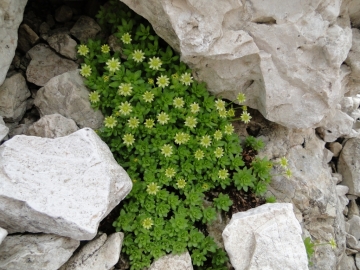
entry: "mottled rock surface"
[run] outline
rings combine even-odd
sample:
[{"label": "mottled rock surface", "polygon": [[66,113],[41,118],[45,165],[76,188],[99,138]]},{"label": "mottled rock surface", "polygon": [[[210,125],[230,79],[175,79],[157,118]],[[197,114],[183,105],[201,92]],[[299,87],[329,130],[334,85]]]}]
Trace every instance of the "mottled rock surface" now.
[{"label": "mottled rock surface", "polygon": [[5,122],[4,122],[2,117],[0,115],[0,141],[2,141],[7,135],[9,131],[9,129],[5,124]]},{"label": "mottled rock surface", "polygon": [[93,129],[97,129],[102,126],[104,117],[100,111],[95,111],[91,106],[88,95],[89,95],[89,91],[83,83],[83,79],[79,74],[78,69],[53,78],[43,87],[38,91],[34,102],[35,106],[39,109],[40,115],[59,114],[67,118],[73,119],[80,128],[89,127]]},{"label": "mottled rock surface", "polygon": [[0,148],[0,227],[7,229],[9,233],[20,232],[38,232],[51,233],[79,240],[91,240],[96,234],[99,223],[130,191],[132,187],[132,182],[124,170],[118,165],[108,147],[96,134],[93,130],[86,128],[65,137],[51,139],[20,135],[5,142]]},{"label": "mottled rock surface", "polygon": [[166,270],[170,269],[175,270],[192,270],[193,268],[190,255],[187,251],[185,253],[178,255],[174,255],[172,254],[164,256],[160,258],[152,263],[148,270]]},{"label": "mottled rock surface", "polygon": [[70,31],[71,35],[72,35],[80,41],[80,42],[85,43],[90,39],[94,39],[99,32],[101,31],[101,27],[97,24],[95,20],[87,16],[81,16],[77,21]]},{"label": "mottled rock surface", "polygon": [[7,235],[8,234],[6,230],[0,227],[0,246],[3,240],[4,240]]},{"label": "mottled rock surface", "polygon": [[57,269],[69,259],[80,243],[79,241],[69,238],[51,234],[40,234],[34,235],[28,234],[30,235],[11,235],[6,238],[0,246],[0,269],[3,270],[48,270],[53,270]]},{"label": "mottled rock surface", "polygon": [[57,52],[63,56],[64,56],[73,60],[77,59],[76,45],[77,45],[76,41],[69,36],[69,35],[63,33],[59,33],[57,34],[51,35],[51,36],[47,38],[47,41],[50,46],[51,47]]}]

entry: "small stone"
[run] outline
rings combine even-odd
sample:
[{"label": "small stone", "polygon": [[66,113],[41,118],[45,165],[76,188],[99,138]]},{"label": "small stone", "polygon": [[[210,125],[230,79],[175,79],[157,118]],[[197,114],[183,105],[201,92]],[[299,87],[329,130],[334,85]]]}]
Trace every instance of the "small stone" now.
[{"label": "small stone", "polygon": [[4,122],[2,117],[0,115],[0,143],[5,137],[6,139],[7,134],[9,133],[9,129],[5,124],[5,122]]},{"label": "small stone", "polygon": [[350,226],[349,230],[349,234],[353,235],[358,241],[360,238],[360,217],[356,215],[353,215],[348,221],[348,222]]},{"label": "small stone", "polygon": [[25,53],[33,47],[39,40],[39,36],[26,24],[22,24],[19,28],[18,33],[19,33],[18,46],[17,48],[23,52]]},{"label": "small stone", "polygon": [[354,215],[359,216],[360,216],[359,209],[359,208],[355,200],[351,199],[353,200],[350,200],[350,202],[348,206],[349,209],[348,214],[348,218],[351,219]]},{"label": "small stone", "polygon": [[353,256],[349,256],[343,255],[341,259],[337,268],[337,270],[357,270],[355,263],[354,257]]},{"label": "small stone", "polygon": [[62,6],[57,9],[56,8],[55,15],[55,20],[58,22],[66,22],[70,21],[73,15],[73,11],[69,6],[63,5]]},{"label": "small stone", "polygon": [[333,142],[329,143],[329,148],[332,153],[333,153],[334,157],[338,157],[342,149],[342,145],[338,142]]},{"label": "small stone", "polygon": [[45,22],[44,22],[40,25],[39,32],[40,36],[45,40],[47,40],[49,32],[50,32],[50,28],[48,24]]},{"label": "small stone", "polygon": [[174,255],[172,254],[164,256],[158,259],[152,263],[148,270],[170,270],[168,269],[175,270],[192,270],[193,268],[190,253],[186,252],[179,255]]},{"label": "small stone", "polygon": [[90,39],[94,39],[99,32],[101,31],[101,27],[96,23],[96,21],[89,17],[85,16],[81,16],[77,21],[70,31],[71,35],[72,35],[76,38],[83,43],[85,43]]},{"label": "small stone", "polygon": [[6,230],[0,227],[0,246],[1,244],[7,235],[8,234]]},{"label": "small stone", "polygon": [[77,59],[76,45],[77,45],[76,41],[66,34],[55,34],[48,37],[47,41],[50,46],[51,47],[57,52],[62,55],[73,60]]}]

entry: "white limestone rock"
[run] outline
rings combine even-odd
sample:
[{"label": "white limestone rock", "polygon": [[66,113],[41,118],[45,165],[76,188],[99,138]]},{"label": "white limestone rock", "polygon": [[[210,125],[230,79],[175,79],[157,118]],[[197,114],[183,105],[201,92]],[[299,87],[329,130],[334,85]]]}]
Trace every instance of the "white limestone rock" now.
[{"label": "white limestone rock", "polygon": [[0,246],[1,244],[7,235],[8,233],[6,232],[8,231],[0,227]]},{"label": "white limestone rock", "polygon": [[194,78],[207,83],[210,92],[233,101],[240,91],[247,95],[247,105],[258,110],[269,120],[291,128],[306,128],[319,126],[325,116],[331,114],[343,95],[342,83],[343,77],[349,73],[348,69],[342,65],[351,47],[352,32],[346,6],[347,2],[339,0],[295,0],[286,4],[281,0],[261,1],[263,0],[233,1],[213,0],[210,6],[208,0],[189,1],[175,0],[152,0],[141,2],[134,0],[121,0],[148,20],[153,26],[156,32],[176,50],[181,52],[181,60],[191,66]]},{"label": "white limestone rock", "polygon": [[44,87],[40,88],[36,95],[34,102],[39,111],[41,116],[53,114],[59,114],[67,118],[73,119],[80,128],[89,127],[96,130],[102,126],[104,117],[100,111],[95,111],[91,106],[88,95],[89,95],[89,91],[83,83],[83,79],[80,75],[78,70],[73,71],[67,72],[51,79]]},{"label": "white limestone rock", "polygon": [[124,234],[119,232],[113,234],[108,237],[104,234],[88,243],[65,264],[58,270],[86,270],[90,269],[103,270],[108,270],[112,268],[119,260]]},{"label": "white limestone rock", "polygon": [[273,204],[266,204],[244,212],[240,212],[233,215],[231,220],[223,232],[224,244],[232,265],[236,270],[245,269],[278,269],[280,265],[282,269],[292,269],[297,270],[304,269],[308,269],[308,262],[305,248],[301,236],[301,227],[294,214],[292,205],[284,203],[275,203]]},{"label": "white limestone rock", "polygon": [[30,63],[26,70],[27,80],[39,86],[43,86],[52,78],[59,75],[72,70],[76,70],[78,66],[76,63],[70,60],[62,58],[50,49],[48,45],[42,43],[35,46],[27,52],[31,59]]},{"label": "white limestone rock", "polygon": [[26,135],[32,136],[36,136],[46,138],[54,138],[66,136],[78,130],[79,129],[74,121],[63,116],[59,114],[54,114],[50,115],[45,115],[39,120],[30,126],[26,131]]},{"label": "white limestone rock", "polygon": [[345,253],[343,257],[340,262],[340,263],[337,268],[337,270],[357,270],[357,268],[355,264],[354,256],[346,256],[346,254]]},{"label": "white limestone rock", "polygon": [[27,86],[25,78],[19,73],[17,73],[10,77],[11,78],[6,78],[4,82],[0,87],[0,114],[6,122],[16,122],[22,119],[22,118],[25,113],[27,106],[27,100],[31,95],[31,94]]},{"label": "white limestone rock", "polygon": [[0,9],[0,67],[0,85],[4,82],[7,72],[9,68],[14,57],[17,45],[18,35],[18,28],[20,24],[23,19],[23,14],[24,10],[27,0],[19,0],[15,1],[11,0],[1,0]]},{"label": "white limestone rock", "polygon": [[68,35],[64,33],[57,33],[47,38],[47,41],[52,48],[57,52],[62,55],[73,60],[77,60],[77,55],[76,46],[77,44],[75,40],[73,39]]},{"label": "white limestone rock", "polygon": [[360,138],[352,138],[347,140],[340,154],[337,166],[339,174],[342,174],[342,184],[349,187],[349,194],[354,194],[352,195],[360,196]]},{"label": "white limestone rock", "polygon": [[0,142],[6,137],[9,132],[9,128],[5,125],[5,122],[4,122],[2,117],[0,115]]},{"label": "white limestone rock", "polygon": [[152,263],[148,270],[170,270],[168,269],[175,270],[192,270],[193,268],[190,253],[186,252],[179,255],[176,255],[170,254],[162,257]]},{"label": "white limestone rock", "polygon": [[48,270],[53,270],[57,269],[69,259],[72,254],[80,244],[80,241],[69,238],[51,234],[41,234],[33,235],[30,234],[26,235],[8,235],[0,246],[0,269],[3,270]]},{"label": "white limestone rock", "polygon": [[354,28],[356,28],[360,27],[360,2],[357,0],[350,0],[349,7],[349,13],[352,24]]},{"label": "white limestone rock", "polygon": [[53,233],[58,235],[70,237],[77,240],[90,240],[96,235],[99,222],[131,191],[132,183],[126,172],[118,165],[108,147],[96,134],[92,129],[85,128],[65,137],[51,139],[20,135],[5,142],[0,148],[0,227],[7,229],[9,233],[20,232],[36,232]]},{"label": "white limestone rock", "polygon": [[349,234],[350,234],[356,238],[358,241],[360,238],[360,217],[356,215],[354,215],[348,220],[349,226]]}]

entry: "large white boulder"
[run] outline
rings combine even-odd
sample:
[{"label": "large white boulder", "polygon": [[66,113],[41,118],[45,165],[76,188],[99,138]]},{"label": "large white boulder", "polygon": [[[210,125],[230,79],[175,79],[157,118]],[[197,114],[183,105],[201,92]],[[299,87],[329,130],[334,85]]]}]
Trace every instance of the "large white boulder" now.
[{"label": "large white boulder", "polygon": [[96,134],[92,129],[85,128],[65,137],[52,139],[20,135],[12,138],[0,147],[0,227],[7,229],[9,233],[20,232],[40,232],[51,233],[79,240],[90,240],[96,235],[99,222],[131,191],[132,183],[126,172],[118,165],[108,147]]},{"label": "large white boulder", "polygon": [[33,235],[30,234],[26,235],[11,235],[6,238],[0,246],[0,269],[3,270],[48,270],[53,270],[57,269],[68,260],[79,245],[80,241],[69,238],[51,234],[41,234]]},{"label": "large white boulder", "polygon": [[232,265],[236,270],[245,269],[259,270],[268,269],[279,269],[279,265],[282,269],[295,270],[308,269],[308,263],[306,251],[301,236],[302,231],[299,223],[294,215],[292,205],[287,203],[276,203],[272,204],[266,204],[244,212],[240,212],[233,215],[231,220],[223,232],[224,244]]},{"label": "large white boulder", "polygon": [[38,90],[34,102],[39,111],[41,116],[53,114],[59,114],[67,118],[73,119],[80,128],[89,127],[96,130],[102,126],[104,117],[100,111],[95,111],[91,106],[88,95],[89,95],[89,91],[84,84],[83,79],[80,75],[78,70],[74,70],[52,78],[44,87],[43,87]]},{"label": "large white boulder", "polygon": [[18,28],[20,24],[23,19],[23,14],[24,10],[27,0],[19,0],[15,1],[11,0],[0,0],[0,39],[1,43],[0,48],[0,85],[2,84],[6,76],[8,70],[13,59],[17,45],[18,35]]},{"label": "large white boulder", "polygon": [[260,0],[238,1],[213,0],[210,5],[208,0],[152,0],[141,2],[134,0],[121,0],[149,21],[157,33],[175,49],[181,53],[181,60],[193,67],[195,79],[207,82],[209,92],[233,100],[239,92],[245,93],[248,99],[246,105],[259,110],[267,119],[285,126],[293,128],[317,127],[323,120],[325,116],[331,114],[344,94],[341,83],[344,76],[350,72],[343,64],[351,47],[352,33],[346,7],[341,6],[342,0],[295,0],[285,3],[281,0],[264,1]]}]

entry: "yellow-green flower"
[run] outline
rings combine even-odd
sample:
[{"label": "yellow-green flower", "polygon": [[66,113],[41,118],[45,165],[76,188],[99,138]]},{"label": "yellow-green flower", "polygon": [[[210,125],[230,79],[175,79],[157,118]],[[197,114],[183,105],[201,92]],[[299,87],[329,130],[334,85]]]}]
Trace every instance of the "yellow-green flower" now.
[{"label": "yellow-green flower", "polygon": [[246,101],[246,97],[245,94],[241,93],[239,93],[237,97],[237,99],[240,104],[245,102]]},{"label": "yellow-green flower", "polygon": [[174,138],[176,144],[180,144],[179,145],[187,143],[190,138],[190,135],[186,133],[182,132],[178,133],[177,133]]},{"label": "yellow-green flower", "polygon": [[227,116],[227,111],[225,110],[219,110],[218,113],[219,111],[219,116],[222,118],[226,118]]},{"label": "yellow-green flower", "polygon": [[191,113],[197,114],[195,113],[199,112],[200,108],[199,104],[194,102],[194,104],[193,102],[190,106]]},{"label": "yellow-green flower", "polygon": [[152,92],[146,91],[142,96],[145,102],[151,103],[154,99],[154,94]]},{"label": "yellow-green flower", "polygon": [[281,157],[280,160],[280,166],[286,169],[288,165],[288,159],[287,161],[286,157]]},{"label": "yellow-green flower", "polygon": [[128,33],[126,33],[122,35],[121,40],[122,40],[124,44],[130,44],[132,40],[131,37],[132,36]]},{"label": "yellow-green flower", "polygon": [[197,160],[200,160],[204,158],[204,152],[202,150],[198,149],[195,153],[194,155]]},{"label": "yellow-green flower", "polygon": [[110,72],[114,72],[120,69],[120,64],[119,60],[118,60],[113,57],[114,58],[110,59],[106,62],[106,64]]},{"label": "yellow-green flower", "polygon": [[292,171],[289,169],[288,168],[285,172],[285,175],[289,180],[292,176]]},{"label": "yellow-green flower", "polygon": [[190,128],[195,128],[197,123],[197,119],[195,117],[189,116],[187,118],[186,116],[185,125],[186,126]]},{"label": "yellow-green flower", "polygon": [[127,96],[131,95],[133,87],[132,89],[132,87],[130,83],[121,83],[121,85],[119,87],[119,92],[118,90],[119,95],[126,96]]},{"label": "yellow-green flower", "polygon": [[156,82],[159,87],[163,88],[169,85],[169,79],[166,75],[162,75],[157,78],[157,82]]},{"label": "yellow-green flower", "polygon": [[212,141],[209,135],[205,135],[201,138],[200,142],[200,146],[201,145],[206,148],[210,146],[211,145],[211,141]]},{"label": "yellow-green flower", "polygon": [[134,50],[133,55],[132,53],[132,58],[135,62],[139,63],[143,62],[143,61],[145,57],[144,55],[146,55],[141,51],[143,50]]},{"label": "yellow-green flower", "polygon": [[89,53],[89,50],[87,46],[83,44],[79,45],[79,46],[77,51],[80,55],[85,56]]},{"label": "yellow-green flower", "polygon": [[91,103],[96,103],[100,101],[100,96],[98,92],[94,91],[95,92],[91,92],[89,95],[89,99]]},{"label": "yellow-green flower", "polygon": [[183,179],[179,179],[176,184],[179,189],[183,189],[186,185],[186,181],[182,178]]},{"label": "yellow-green flower", "polygon": [[335,239],[331,239],[329,242],[330,245],[332,249],[336,249],[337,247],[337,245]]},{"label": "yellow-green flower", "polygon": [[160,112],[162,113],[158,114],[157,118],[159,123],[163,125],[167,123],[168,122],[170,118],[169,118],[168,114],[164,113],[166,112]]},{"label": "yellow-green flower", "polygon": [[214,134],[214,138],[217,140],[221,140],[222,138],[222,132],[220,130],[216,130]]},{"label": "yellow-green flower", "polygon": [[156,195],[156,193],[160,190],[160,186],[157,186],[157,184],[153,182],[148,185],[147,186],[147,193],[151,195]]},{"label": "yellow-green flower", "polygon": [[244,111],[243,110],[241,117],[240,116],[241,120],[242,121],[246,124],[250,122],[251,118],[252,118],[248,112]]},{"label": "yellow-green flower", "polygon": [[222,100],[219,99],[215,101],[215,103],[216,109],[220,111],[221,110],[225,110],[225,102]]},{"label": "yellow-green flower", "polygon": [[112,128],[116,126],[117,122],[117,121],[113,116],[109,116],[104,119],[105,127],[110,128]]},{"label": "yellow-green flower", "polygon": [[101,52],[106,54],[107,53],[111,52],[110,51],[110,49],[109,45],[105,44],[101,46]]},{"label": "yellow-green flower", "polygon": [[214,152],[216,158],[221,158],[223,156],[224,152],[224,151],[221,147],[217,147],[215,151]]},{"label": "yellow-green flower", "polygon": [[132,111],[132,107],[130,103],[126,101],[124,102],[122,102],[119,107],[119,111],[121,114],[126,116],[127,115],[131,113]]},{"label": "yellow-green flower", "polygon": [[149,77],[148,82],[150,85],[154,85],[154,81],[151,77],[150,79]]},{"label": "yellow-green flower", "polygon": [[151,218],[145,218],[142,222],[142,226],[146,229],[150,229],[153,225],[153,222]]},{"label": "yellow-green flower", "polygon": [[184,73],[183,75],[182,73],[180,80],[182,84],[187,85],[189,86],[193,81],[192,79],[194,78],[190,76],[192,75],[189,73]]},{"label": "yellow-green flower", "polygon": [[130,128],[134,129],[138,127],[139,123],[139,119],[136,117],[132,117],[128,120],[128,124]]},{"label": "yellow-green flower", "polygon": [[165,144],[161,149],[161,153],[166,157],[170,157],[172,154],[173,153],[172,146],[168,144]]},{"label": "yellow-green flower", "polygon": [[227,115],[230,117],[234,117],[235,115],[235,110],[232,108],[227,111]]},{"label": "yellow-green flower", "polygon": [[135,139],[133,135],[131,134],[124,134],[123,139],[124,144],[128,146],[132,145],[134,143]]},{"label": "yellow-green flower", "polygon": [[176,73],[175,73],[171,75],[173,79],[178,79],[179,77],[180,76]]},{"label": "yellow-green flower", "polygon": [[150,129],[153,128],[153,127],[155,123],[153,119],[146,119],[145,122],[145,127]]},{"label": "yellow-green flower", "polygon": [[91,72],[92,70],[90,66],[86,64],[83,64],[80,70],[80,73],[83,77],[87,77],[91,75]]},{"label": "yellow-green flower", "polygon": [[174,107],[178,109],[181,108],[183,108],[185,102],[184,101],[182,97],[178,97],[174,99],[173,102]]},{"label": "yellow-green flower", "polygon": [[161,68],[162,63],[160,59],[158,58],[160,57],[154,57],[150,59],[148,63],[149,63],[150,68],[154,70],[159,70],[160,66]]},{"label": "yellow-green flower", "polygon": [[171,168],[167,168],[165,171],[165,176],[169,178],[170,178],[174,177],[176,173],[175,169],[174,169],[170,167]]},{"label": "yellow-green flower", "polygon": [[223,170],[219,170],[218,175],[219,178],[222,179],[226,179],[228,176],[228,170],[226,169],[221,169]]},{"label": "yellow-green flower", "polygon": [[209,185],[205,183],[202,185],[202,187],[205,191],[206,190],[209,188]]},{"label": "yellow-green flower", "polygon": [[245,105],[243,105],[242,108],[243,111],[247,111],[247,106]]},{"label": "yellow-green flower", "polygon": [[229,125],[226,125],[224,129],[224,133],[229,135],[233,133],[234,129],[233,125],[231,124],[227,124]]},{"label": "yellow-green flower", "polygon": [[109,76],[105,76],[107,75],[103,76],[104,83],[105,81],[106,83],[109,79]]}]

